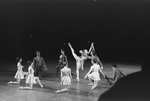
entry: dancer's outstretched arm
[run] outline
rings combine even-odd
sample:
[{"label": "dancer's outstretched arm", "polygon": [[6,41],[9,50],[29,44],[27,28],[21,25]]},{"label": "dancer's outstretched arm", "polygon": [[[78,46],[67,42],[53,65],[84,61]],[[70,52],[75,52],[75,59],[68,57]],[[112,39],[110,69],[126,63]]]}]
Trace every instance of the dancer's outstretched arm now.
[{"label": "dancer's outstretched arm", "polygon": [[115,69],[113,69],[113,78],[115,78]]},{"label": "dancer's outstretched arm", "polygon": [[75,53],[73,48],[72,47],[70,43],[68,43],[69,46],[71,50],[72,54],[73,55],[76,60],[78,57]]},{"label": "dancer's outstretched arm", "polygon": [[126,74],[124,74],[118,69],[118,70],[120,73],[123,78],[125,75]]},{"label": "dancer's outstretched arm", "polygon": [[105,79],[105,75],[102,71],[100,67],[99,71],[104,77]]},{"label": "dancer's outstretched arm", "polygon": [[100,57],[97,57],[98,63],[103,70],[103,66],[99,58]]},{"label": "dancer's outstretched arm", "polygon": [[42,57],[42,63],[45,70],[47,71],[47,69],[44,59]]},{"label": "dancer's outstretched arm", "polygon": [[86,79],[88,75],[92,72],[92,66],[89,71],[85,76],[84,78]]},{"label": "dancer's outstretched arm", "polygon": [[66,65],[68,68],[68,61],[67,56],[65,56]]},{"label": "dancer's outstretched arm", "polygon": [[95,50],[93,41],[91,44],[90,50],[89,48],[88,54],[93,50],[91,49]]}]

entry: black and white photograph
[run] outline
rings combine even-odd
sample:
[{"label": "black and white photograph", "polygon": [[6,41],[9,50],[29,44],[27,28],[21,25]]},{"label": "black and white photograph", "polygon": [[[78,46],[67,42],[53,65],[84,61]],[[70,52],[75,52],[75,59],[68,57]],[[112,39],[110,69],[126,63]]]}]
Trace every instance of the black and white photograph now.
[{"label": "black and white photograph", "polygon": [[147,54],[150,50],[150,43],[149,39],[150,29],[149,23],[150,13],[150,0],[0,0],[0,101],[150,101],[149,79],[149,67],[150,59]]}]

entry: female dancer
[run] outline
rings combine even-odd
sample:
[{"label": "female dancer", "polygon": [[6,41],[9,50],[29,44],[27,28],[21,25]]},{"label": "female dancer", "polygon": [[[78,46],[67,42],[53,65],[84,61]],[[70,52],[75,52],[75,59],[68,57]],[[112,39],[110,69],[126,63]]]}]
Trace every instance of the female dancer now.
[{"label": "female dancer", "polygon": [[99,58],[96,53],[94,46],[94,43],[91,44],[90,52],[91,56],[86,55],[87,58],[92,60],[91,61],[91,63],[94,59],[97,60],[98,64],[99,64],[101,69],[103,69],[103,66]]},{"label": "female dancer", "polygon": [[84,78],[86,79],[87,77],[91,82],[89,85],[93,86],[92,87],[91,89],[93,90],[94,89],[97,87],[98,83],[101,79],[100,80],[100,76],[99,71],[102,75],[103,73],[103,76],[105,76],[102,71],[101,72],[100,65],[96,62],[98,61],[94,59],[92,62],[93,65],[91,67],[88,73],[86,74]]},{"label": "female dancer", "polygon": [[21,64],[22,60],[23,59],[19,57],[15,59],[18,61],[17,66],[17,71],[14,77],[17,81],[12,82],[14,81],[11,81],[7,83],[16,84],[20,84],[20,80],[23,79],[24,79],[24,74],[22,68],[24,68]]},{"label": "female dancer", "polygon": [[67,65],[64,61],[63,65],[64,63],[64,68],[61,69],[61,80],[60,84],[64,85],[66,87],[64,89],[58,90],[55,92],[58,93],[68,91],[72,81],[71,71],[70,67],[69,69]]},{"label": "female dancer", "polygon": [[[84,67],[83,69],[84,61],[88,58],[86,57],[87,53],[88,52],[84,52],[80,50],[79,52],[81,53],[81,56],[77,56],[74,51],[74,50],[69,42],[68,44],[71,50],[72,54],[76,61],[76,73],[77,77],[76,78],[79,83],[79,69],[81,68],[83,71]],[[91,49],[91,48],[90,47],[90,49]],[[85,51],[85,50],[84,49],[84,51]]]},{"label": "female dancer", "polygon": [[38,82],[42,89],[43,87],[43,86],[40,81],[39,78],[40,77],[35,77],[34,74],[33,63],[30,61],[28,61],[29,68],[28,69],[28,75],[26,81],[26,87],[22,87],[22,86],[18,88],[23,89],[32,89],[33,88],[33,84],[36,84]]},{"label": "female dancer", "polygon": [[[93,62],[93,60],[98,61],[96,62],[100,65],[100,69],[103,70],[103,66],[99,58],[96,53],[94,46],[94,44],[92,44],[92,47],[91,56],[87,56],[88,59],[91,59],[91,62]],[[102,76],[109,82],[110,86],[112,83],[107,76],[103,73],[105,76]],[[103,71],[102,70],[102,72],[103,72]],[[101,74],[101,73],[100,72],[100,74]]]}]

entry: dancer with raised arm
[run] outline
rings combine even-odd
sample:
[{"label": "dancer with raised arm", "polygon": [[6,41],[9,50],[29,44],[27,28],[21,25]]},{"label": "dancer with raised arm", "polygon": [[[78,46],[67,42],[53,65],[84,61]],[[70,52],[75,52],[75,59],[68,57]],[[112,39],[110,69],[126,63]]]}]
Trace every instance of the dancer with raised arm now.
[{"label": "dancer with raised arm", "polygon": [[[97,62],[100,66],[101,71],[103,72],[102,69],[103,71],[103,66],[99,58],[96,53],[94,46],[94,43],[92,43],[92,47],[91,56],[87,56],[88,59],[91,59],[92,64],[94,60],[97,61]],[[102,76],[108,81],[111,86],[112,83],[107,76],[103,73],[105,76],[101,75]],[[100,72],[100,74],[101,74],[101,73]]]},{"label": "dancer with raised arm", "polygon": [[72,82],[72,80],[71,69],[69,68],[68,67],[66,63],[64,61],[64,68],[61,69],[61,80],[60,85],[61,83],[64,87],[65,85],[65,88],[60,90],[58,90],[54,93],[59,93],[63,92],[68,91],[70,86]]},{"label": "dancer with raised arm", "polygon": [[92,90],[96,88],[98,84],[98,83],[101,79],[100,76],[99,72],[100,73],[105,77],[105,76],[102,71],[101,72],[100,65],[99,66],[98,61],[94,59],[92,62],[93,65],[91,67],[88,73],[86,74],[84,78],[86,79],[87,77],[91,82],[89,85],[93,87],[91,88]]},{"label": "dancer with raised arm", "polygon": [[17,58],[16,59],[18,63],[17,64],[17,71],[14,77],[16,80],[17,81],[11,81],[7,83],[11,84],[20,84],[20,80],[23,79],[24,79],[24,74],[22,69],[24,68],[21,64],[22,60],[23,59],[19,57]]},{"label": "dancer with raised arm", "polygon": [[94,59],[98,61],[97,62],[100,66],[101,69],[103,69],[103,67],[102,63],[97,55],[94,47],[94,43],[92,42],[91,46],[90,51],[91,56],[87,56],[88,59],[91,59],[91,63]]},{"label": "dancer with raised arm", "polygon": [[88,58],[86,57],[87,53],[85,54],[84,52],[80,50],[81,56],[77,56],[75,53],[75,52],[70,43],[68,43],[69,46],[71,50],[72,54],[76,61],[76,73],[77,77],[76,78],[79,83],[79,71],[80,67],[83,71],[84,67],[83,69],[84,61]]},{"label": "dancer with raised arm", "polygon": [[26,79],[26,87],[22,87],[22,86],[18,88],[21,89],[32,89],[33,88],[33,84],[37,84],[37,81],[42,89],[43,87],[43,86],[40,81],[39,77],[35,77],[34,74],[33,63],[30,61],[27,62],[29,66],[28,69],[28,75]]}]

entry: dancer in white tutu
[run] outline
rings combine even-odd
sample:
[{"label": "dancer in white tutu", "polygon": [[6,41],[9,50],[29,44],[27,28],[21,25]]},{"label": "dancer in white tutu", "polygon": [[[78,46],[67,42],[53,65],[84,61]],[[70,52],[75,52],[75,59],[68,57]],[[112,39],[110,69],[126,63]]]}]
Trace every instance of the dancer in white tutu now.
[{"label": "dancer in white tutu", "polygon": [[91,63],[94,59],[97,60],[97,62],[100,66],[101,69],[103,69],[103,67],[102,63],[97,55],[95,50],[94,43],[92,41],[91,47],[89,53],[90,51],[91,56],[86,55],[87,58],[92,60],[91,61]]},{"label": "dancer in white tutu", "polygon": [[[110,86],[112,83],[107,76],[108,76],[103,73],[103,66],[102,63],[97,55],[94,47],[94,43],[91,44],[93,46],[91,46],[92,48],[91,48],[91,56],[87,56],[88,59],[91,59],[91,64],[93,62],[93,60],[97,61],[98,65],[100,66],[100,68],[103,74],[100,73],[100,76],[103,76],[104,79],[106,79],[109,82]],[[106,76],[103,76],[103,74]]]},{"label": "dancer in white tutu", "polygon": [[68,64],[64,63],[64,68],[61,69],[61,80],[60,85],[61,83],[64,87],[65,85],[65,88],[60,90],[57,90],[56,93],[64,92],[69,90],[70,84],[71,86],[72,80],[71,69],[67,67],[67,65]]},{"label": "dancer in white tutu", "polygon": [[33,84],[37,84],[37,81],[41,87],[42,89],[43,87],[43,86],[40,81],[39,78],[40,77],[35,77],[34,74],[33,63],[30,61],[28,61],[29,68],[28,69],[28,75],[26,79],[26,87],[22,87],[22,86],[18,88],[21,89],[32,89],[33,88]]},{"label": "dancer in white tutu", "polygon": [[24,73],[22,69],[24,68],[21,64],[22,60],[23,59],[19,57],[15,59],[18,61],[17,66],[17,71],[14,77],[17,81],[13,81],[7,82],[10,84],[20,84],[20,80],[23,79],[24,79]]},{"label": "dancer in white tutu", "polygon": [[90,89],[95,89],[97,86],[99,81],[101,80],[99,72],[100,73],[102,73],[104,77],[105,77],[105,76],[102,71],[101,72],[100,65],[96,62],[98,61],[94,59],[92,62],[93,65],[91,67],[89,71],[85,76],[84,78],[86,79],[87,78],[92,82],[88,85],[91,85],[93,87]]},{"label": "dancer in white tutu", "polygon": [[[70,43],[68,43],[69,46],[71,50],[72,54],[76,61],[76,73],[77,77],[76,78],[79,83],[79,71],[80,67],[83,71],[84,68],[83,67],[85,60],[87,60],[87,54],[89,53],[85,48],[82,52],[82,50],[78,51],[81,53],[81,56],[77,56],[75,53],[73,48],[72,47]],[[89,52],[91,49],[90,47],[90,49]]]}]

